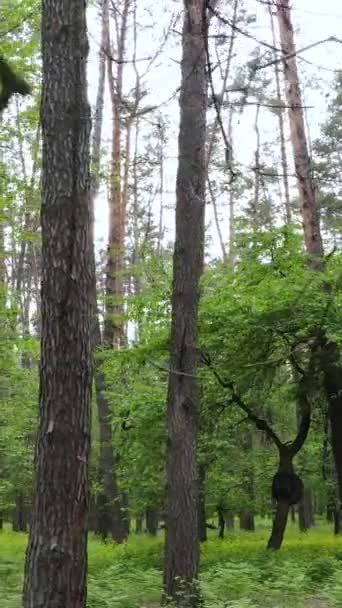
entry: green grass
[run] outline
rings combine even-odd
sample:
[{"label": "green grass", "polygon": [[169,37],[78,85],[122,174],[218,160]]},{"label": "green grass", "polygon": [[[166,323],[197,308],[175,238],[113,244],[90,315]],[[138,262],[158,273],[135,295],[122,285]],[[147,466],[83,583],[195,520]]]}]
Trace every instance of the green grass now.
[{"label": "green grass", "polygon": [[[323,525],[308,533],[300,535],[294,526],[289,528],[283,549],[276,554],[265,551],[268,528],[267,523],[260,526],[260,531],[254,534],[246,533],[231,534],[224,542],[212,536],[202,548],[201,565],[201,585],[207,608],[321,608],[342,607],[342,538],[334,538],[330,529]],[[89,544],[88,608],[156,608],[159,604],[161,589],[162,538],[153,539],[133,536],[125,546],[115,546],[101,543],[91,536]],[[6,528],[0,535],[0,586],[1,608],[20,608],[24,554],[27,539],[24,534],[12,533]]]}]

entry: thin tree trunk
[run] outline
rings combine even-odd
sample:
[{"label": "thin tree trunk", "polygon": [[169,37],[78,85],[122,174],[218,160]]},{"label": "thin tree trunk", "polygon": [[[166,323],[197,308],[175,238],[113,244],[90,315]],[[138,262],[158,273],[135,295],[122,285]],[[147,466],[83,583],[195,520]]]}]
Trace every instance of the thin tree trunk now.
[{"label": "thin tree trunk", "polygon": [[303,497],[302,498],[298,505],[298,518],[299,528],[301,532],[305,532],[309,530],[314,524],[313,510],[312,493],[311,489],[304,487]]},{"label": "thin tree trunk", "polygon": [[219,533],[218,535],[220,539],[224,539],[225,527],[226,522],[225,520],[224,513],[224,509],[220,503],[217,508],[218,518],[218,527]]},{"label": "thin tree trunk", "polygon": [[24,496],[22,492],[18,492],[15,497],[15,508],[13,512],[12,517],[13,531],[18,532],[27,532],[28,522],[27,509],[25,503]]},{"label": "thin tree trunk", "polygon": [[227,509],[225,513],[225,520],[226,526],[228,530],[233,530],[235,526],[234,513],[229,509]]},{"label": "thin tree trunk", "polygon": [[[100,487],[97,502],[96,514],[97,520],[96,529],[104,540],[109,534],[115,542],[122,543],[126,538],[126,534],[123,519],[123,513],[117,479],[117,460],[115,455],[111,419],[111,410],[106,394],[106,384],[100,361],[95,358],[95,381],[96,399],[99,427],[99,439],[100,445],[98,479]],[[109,22],[109,0],[103,0],[101,7],[101,20],[102,24],[101,43],[99,58],[99,75],[92,143],[92,189],[93,221],[94,225],[94,209],[95,199],[99,189],[99,183],[104,102],[106,61],[108,56]],[[100,324],[97,309],[97,296],[94,292],[94,304],[96,308],[96,314],[94,318],[94,348],[99,348],[102,344]],[[95,268],[95,257],[93,263]]]},{"label": "thin tree trunk", "polygon": [[[210,139],[208,147],[207,166],[207,181],[208,189],[213,207],[215,223],[219,239],[222,255],[222,261],[226,264],[230,261],[228,256],[221,229],[217,206],[215,195],[210,179],[209,170],[210,172],[210,164],[215,142],[215,138],[219,127],[219,116],[216,115],[213,127],[212,135]],[[238,0],[234,0],[232,15],[232,23],[231,34],[229,43],[225,71],[221,70],[222,84],[219,100],[215,106],[221,109],[225,100],[229,105],[229,94],[227,91],[227,85],[230,74],[234,52],[234,46],[236,38],[236,31],[235,26],[237,21],[238,7]],[[232,143],[229,132],[228,137],[231,147],[230,151],[226,150],[226,164],[227,174],[230,174],[232,159]],[[233,190],[231,186],[230,191],[230,195]],[[229,154],[230,157],[227,161],[227,156]],[[231,115],[231,108],[228,113]]]},{"label": "thin tree trunk", "polygon": [[260,108],[260,104],[257,104],[254,125],[254,129],[256,137],[256,147],[254,156],[255,160],[255,167],[254,192],[252,204],[252,221],[253,229],[257,231],[258,225],[258,213],[259,209],[260,189],[260,133],[259,124]]},{"label": "thin tree trunk", "polygon": [[[290,224],[292,220],[292,216],[290,202],[290,196],[289,183],[287,154],[286,147],[285,128],[283,112],[283,108],[279,107],[278,113],[278,117],[280,140],[281,164],[282,172],[282,178],[284,189],[284,200],[286,223]],[[278,106],[281,106],[283,98],[281,83],[281,76],[279,68],[278,56],[278,52],[275,50],[274,54],[276,61],[274,65],[277,99]],[[269,10],[271,25],[273,45],[276,50],[277,47],[277,42],[276,38],[273,11],[271,6],[269,6]]]},{"label": "thin tree trunk", "polygon": [[137,534],[141,534],[143,529],[143,516],[142,514],[138,514],[136,517],[135,532]]},{"label": "thin tree trunk", "polygon": [[116,73],[114,78],[112,56],[107,58],[110,93],[111,95],[113,128],[109,208],[109,237],[107,251],[106,278],[106,313],[104,327],[104,343],[109,348],[120,348],[125,342],[124,328],[122,316],[123,312],[123,285],[122,274],[124,262],[124,242],[123,225],[127,222],[123,217],[122,179],[122,119],[121,115],[123,96],[123,74],[130,0],[124,0],[118,28]]},{"label": "thin tree trunk", "polygon": [[[284,57],[283,61],[285,80],[287,81],[286,94],[287,103],[289,108],[289,120],[295,167],[297,177],[304,231],[304,238],[307,252],[311,258],[311,267],[320,271],[323,267],[323,246],[320,228],[318,209],[313,181],[311,173],[310,159],[306,137],[302,100],[296,58],[293,28],[292,24],[289,0],[283,0],[277,6],[277,14],[279,26],[281,47]],[[328,403],[329,416],[331,429],[331,441],[337,475],[340,503],[342,504],[342,369],[340,358],[340,350],[337,344],[328,340],[322,328],[320,339],[321,369],[323,373],[323,385]],[[321,286],[325,291],[327,287]]]},{"label": "thin tree trunk", "polygon": [[206,69],[206,0],[184,0],[182,79],[180,101],[181,115],[180,120],[176,207],[176,231],[174,256],[172,307],[171,349],[167,413],[167,507],[164,582],[165,595],[179,606],[193,607],[198,604],[197,581],[199,561],[198,511],[198,479],[196,457],[198,418],[198,391],[195,377],[196,367],[196,347],[199,292],[199,282],[203,269],[206,161],[205,155],[207,86]]},{"label": "thin tree trunk", "polygon": [[205,496],[206,474],[206,467],[202,462],[198,467],[199,490],[198,495],[198,518],[199,540],[201,543],[207,541],[206,511]]},{"label": "thin tree trunk", "polygon": [[279,28],[281,49],[284,56],[283,62],[284,76],[287,85],[285,89],[287,104],[289,108],[289,121],[295,168],[300,196],[301,212],[303,220],[304,236],[307,252],[312,258],[312,263],[320,268],[323,251],[323,247],[319,224],[319,219],[311,170],[311,165],[307,142],[299,77],[296,59],[296,50],[294,40],[294,34],[291,19],[289,0],[276,4]]},{"label": "thin tree trunk", "polygon": [[79,0],[42,1],[42,17],[43,94],[41,111],[43,142],[43,185],[41,218],[42,228],[42,324],[40,382],[40,411],[36,453],[36,467],[33,515],[26,561],[24,591],[24,608],[62,607],[66,608],[86,608],[88,485],[88,465],[90,438],[90,410],[92,377],[91,354],[92,303],[90,295],[93,291],[90,185],[89,168],[90,110],[87,98],[86,66],[88,50],[86,30],[85,2]]}]

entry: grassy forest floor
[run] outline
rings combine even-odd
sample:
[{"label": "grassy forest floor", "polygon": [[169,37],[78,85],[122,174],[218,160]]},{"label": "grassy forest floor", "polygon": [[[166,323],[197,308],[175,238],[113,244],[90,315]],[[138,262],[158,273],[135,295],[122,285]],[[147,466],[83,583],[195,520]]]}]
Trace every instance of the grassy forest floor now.
[{"label": "grassy forest floor", "polygon": [[[330,528],[323,524],[306,534],[299,534],[295,526],[290,526],[282,550],[276,554],[265,551],[265,546],[269,525],[261,525],[258,533],[230,533],[223,542],[212,536],[202,548],[201,569],[201,582],[206,608],[325,608],[342,607],[342,538],[334,538]],[[91,535],[89,545],[89,569],[88,608],[155,608],[159,605],[161,581],[162,538],[153,539],[133,535],[126,546],[115,546],[101,543]],[[0,535],[0,608],[20,608],[23,567],[26,538],[25,534],[13,533],[6,528]]]}]

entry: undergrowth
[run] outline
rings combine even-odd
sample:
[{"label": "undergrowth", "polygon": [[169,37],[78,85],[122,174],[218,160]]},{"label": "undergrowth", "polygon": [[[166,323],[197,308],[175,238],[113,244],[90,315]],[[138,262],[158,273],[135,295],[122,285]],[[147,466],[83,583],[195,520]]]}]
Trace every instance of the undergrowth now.
[{"label": "undergrowth", "polygon": [[[224,542],[212,537],[203,545],[201,553],[201,587],[206,608],[342,608],[342,539],[334,538],[327,526],[321,526],[306,534],[299,534],[295,528],[289,530],[284,546],[280,552],[274,553],[265,551],[266,530],[256,534],[246,533],[230,534]],[[119,546],[101,543],[91,535],[89,545],[88,608],[156,608],[159,604],[161,590],[162,538],[153,539],[142,536],[132,536],[127,545]],[[1,608],[20,608],[22,581],[26,536],[5,529],[0,535],[0,586]]]}]

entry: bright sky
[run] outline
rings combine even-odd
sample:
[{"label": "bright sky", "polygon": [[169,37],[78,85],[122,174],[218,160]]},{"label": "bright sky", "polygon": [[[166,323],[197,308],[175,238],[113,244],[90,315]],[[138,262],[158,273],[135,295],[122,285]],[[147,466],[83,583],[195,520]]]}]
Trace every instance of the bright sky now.
[{"label": "bright sky", "polygon": [[[303,82],[314,79],[318,79],[314,87],[305,86],[305,104],[313,107],[308,112],[310,136],[314,138],[319,135],[319,124],[323,121],[327,101],[326,94],[334,75],[334,71],[342,68],[342,0],[325,0],[324,4],[316,0],[293,0],[293,18],[297,33],[296,41],[297,49],[331,36],[341,37],[341,43],[328,42],[304,53],[303,57],[311,63],[299,61],[299,69]],[[152,104],[163,103],[162,112],[170,117],[173,133],[167,152],[168,159],[165,168],[166,178],[166,203],[174,204],[175,177],[177,166],[177,124],[179,111],[177,98],[165,104],[180,84],[180,72],[178,63],[180,50],[179,46],[180,38],[175,35],[165,49],[148,76],[147,83],[150,93],[149,100]],[[152,3],[148,0],[139,0],[138,9],[140,13],[138,20],[150,27],[138,39],[138,56],[143,57],[153,54],[163,36],[163,30],[169,22],[170,12],[165,9],[169,7],[177,14],[183,4],[180,0],[153,2],[153,16],[143,8]],[[99,37],[99,28],[96,9],[89,9],[89,24],[91,48],[89,67],[89,83],[91,100],[94,104],[97,85],[97,54]],[[238,141],[234,141],[241,162],[248,164],[250,155],[255,151],[251,143],[253,114],[247,111],[243,115],[237,134]],[[269,18],[264,6],[256,0],[246,0],[245,4],[251,13],[256,13],[256,23],[247,28],[257,39],[271,42]],[[98,197],[96,212],[96,238],[99,246],[103,247],[107,237],[107,208],[105,192]],[[219,253],[217,235],[213,226],[212,210],[208,207],[207,220],[211,242],[210,250],[213,256]],[[267,113],[262,120],[262,137],[264,141],[274,138],[275,126]],[[106,116],[104,128],[104,146],[110,152],[110,133],[111,127],[109,99],[106,100]],[[247,56],[253,46],[246,38],[240,36],[238,46],[239,57]],[[221,206],[220,214],[224,236],[228,234],[227,215],[227,207]],[[170,239],[173,231],[173,212],[169,212],[167,223]],[[174,27],[180,31],[182,23],[178,22]],[[143,69],[144,63],[140,63],[139,68]]]}]

